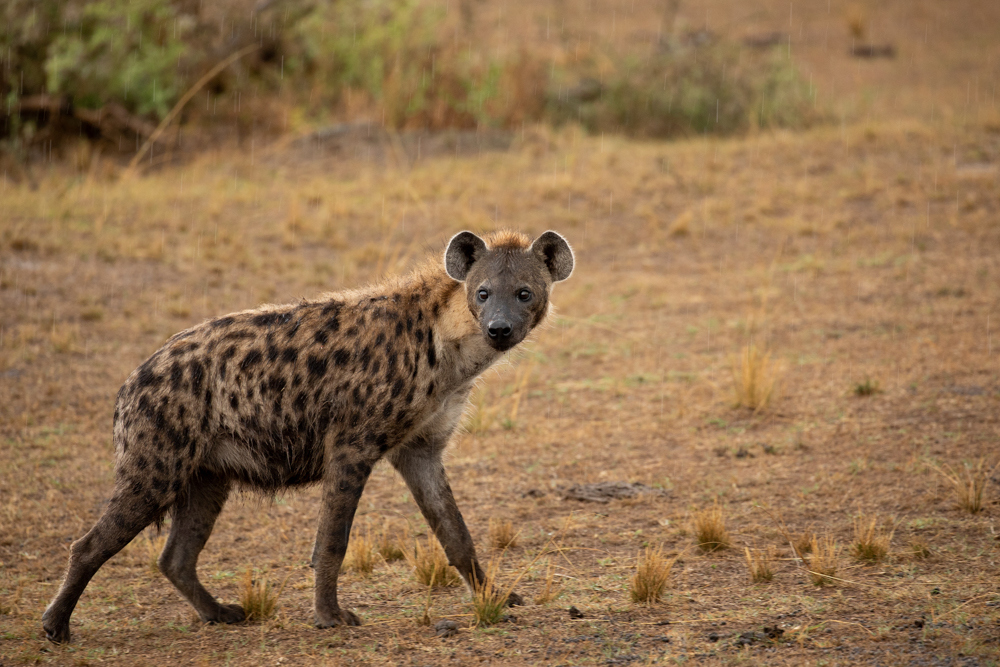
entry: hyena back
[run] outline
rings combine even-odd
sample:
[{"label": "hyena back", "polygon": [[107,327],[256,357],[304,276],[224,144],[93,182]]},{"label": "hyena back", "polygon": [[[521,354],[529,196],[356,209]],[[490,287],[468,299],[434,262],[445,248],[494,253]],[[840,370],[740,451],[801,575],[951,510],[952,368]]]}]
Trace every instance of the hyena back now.
[{"label": "hyena back", "polygon": [[[130,375],[119,392],[114,415],[115,487],[107,508],[91,530],[72,545],[68,571],[59,592],[43,615],[43,626],[50,641],[68,641],[70,617],[78,599],[97,570],[147,526],[171,514],[170,534],[159,560],[160,569],[207,622],[241,622],[245,614],[239,605],[221,605],[197,579],[196,561],[232,488],[268,493],[314,483],[323,484],[321,515],[315,543],[315,622],[318,627],[359,624],[358,617],[338,604],[337,580],[359,498],[374,464],[384,456],[402,476],[448,557],[469,585],[487,581],[442,466],[442,452],[459,422],[474,380],[541,322],[548,311],[551,284],[569,278],[575,259],[564,238],[548,231],[533,242],[518,233],[502,232],[483,239],[464,231],[451,239],[441,265],[429,265],[409,275],[362,290],[342,292],[288,306],[270,306],[217,318],[177,334]],[[521,601],[512,593],[509,604]]]}]

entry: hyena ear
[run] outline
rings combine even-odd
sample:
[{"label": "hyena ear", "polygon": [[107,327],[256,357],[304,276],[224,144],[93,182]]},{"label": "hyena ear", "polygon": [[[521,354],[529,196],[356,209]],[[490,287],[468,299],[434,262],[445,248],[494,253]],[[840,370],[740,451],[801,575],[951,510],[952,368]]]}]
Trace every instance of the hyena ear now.
[{"label": "hyena ear", "polygon": [[553,231],[546,231],[532,243],[530,250],[543,262],[550,272],[553,282],[557,282],[569,278],[573,271],[575,262],[573,252],[566,240],[559,234]]},{"label": "hyena ear", "polygon": [[458,281],[464,281],[472,265],[487,252],[486,244],[481,238],[469,231],[463,231],[452,237],[446,250],[444,257],[445,268],[449,276]]}]

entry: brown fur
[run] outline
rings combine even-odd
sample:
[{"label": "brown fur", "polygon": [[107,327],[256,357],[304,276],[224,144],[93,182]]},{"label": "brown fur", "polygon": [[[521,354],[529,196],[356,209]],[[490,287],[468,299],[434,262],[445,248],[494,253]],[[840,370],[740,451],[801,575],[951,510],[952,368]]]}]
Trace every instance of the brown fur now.
[{"label": "brown fur", "polygon": [[[314,554],[316,573],[316,624],[321,627],[359,623],[357,617],[337,604],[337,580],[357,504],[373,465],[384,456],[401,473],[451,561],[469,584],[485,581],[471,539],[454,500],[440,457],[456,427],[475,379],[503,354],[492,346],[469,292],[479,285],[462,285],[436,264],[364,289],[340,292],[286,306],[266,306],[211,320],[177,334],[129,376],[118,394],[114,418],[116,481],[111,503],[95,527],[73,545],[67,577],[42,619],[48,638],[58,642],[69,640],[69,619],[80,595],[97,569],[146,526],[172,513],[171,533],[159,561],[161,569],[207,622],[239,622],[245,617],[239,605],[220,605],[197,579],[196,561],[232,488],[268,493],[312,483],[323,483],[323,504]],[[471,275],[478,271],[544,292],[523,308],[531,329],[545,317],[551,280],[544,256],[521,234],[503,231],[485,239],[487,253],[469,266]]]}]

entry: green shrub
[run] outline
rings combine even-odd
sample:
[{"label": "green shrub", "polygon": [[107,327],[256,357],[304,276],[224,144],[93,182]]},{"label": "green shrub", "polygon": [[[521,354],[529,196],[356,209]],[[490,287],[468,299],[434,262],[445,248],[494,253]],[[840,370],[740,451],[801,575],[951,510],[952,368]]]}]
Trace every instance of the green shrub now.
[{"label": "green shrub", "polygon": [[78,106],[97,108],[112,99],[141,114],[165,115],[182,92],[183,82],[178,72],[180,59],[185,51],[184,35],[193,25],[193,18],[179,17],[167,0],[99,0],[80,7],[71,4],[63,11],[62,20],[65,29],[57,33],[49,47],[45,64],[47,91],[68,94]]},{"label": "green shrub", "polygon": [[556,122],[576,120],[592,132],[602,131],[623,132],[632,136],[664,137],[697,133],[728,134],[756,127],[799,127],[807,124],[814,115],[810,91],[787,56],[779,50],[761,55],[742,52],[732,43],[711,42],[706,44],[675,47],[644,59],[607,57],[602,61],[614,63],[612,73],[598,78],[596,62],[586,63],[558,74],[549,106],[550,117]]},{"label": "green shrub", "polygon": [[347,0],[299,8],[299,13],[288,24],[284,47],[288,51],[286,74],[308,80],[311,100],[322,105],[336,105],[342,101],[346,91],[367,96],[370,102],[383,110],[385,125],[392,127],[470,127],[478,124],[507,125],[542,114],[544,95],[544,68],[523,53],[505,58],[493,58],[473,49],[460,49],[449,38],[443,9],[412,0]]}]

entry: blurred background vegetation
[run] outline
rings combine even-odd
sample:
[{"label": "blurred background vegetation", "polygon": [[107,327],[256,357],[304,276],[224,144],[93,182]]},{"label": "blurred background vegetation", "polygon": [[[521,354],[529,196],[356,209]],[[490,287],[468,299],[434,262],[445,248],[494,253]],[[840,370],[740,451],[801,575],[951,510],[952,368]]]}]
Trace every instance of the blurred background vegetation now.
[{"label": "blurred background vegetation", "polygon": [[515,128],[526,122],[579,123],[590,131],[657,137],[710,133],[731,134],[758,127],[801,127],[820,119],[812,92],[781,45],[745,50],[708,32],[665,32],[651,45],[629,51],[613,44],[592,43],[559,61],[519,44],[502,51],[479,45],[471,32],[476,14],[489,6],[477,0],[460,0],[458,7],[420,0],[234,0],[207,3],[199,0],[6,0],[0,9],[0,91],[6,111],[0,117],[2,147],[15,153],[69,136],[106,140],[132,152],[206,72],[242,48],[258,47],[209,80],[184,108],[181,123],[205,126],[235,122],[242,136],[251,130],[280,132],[337,121],[365,120],[392,129]]}]

